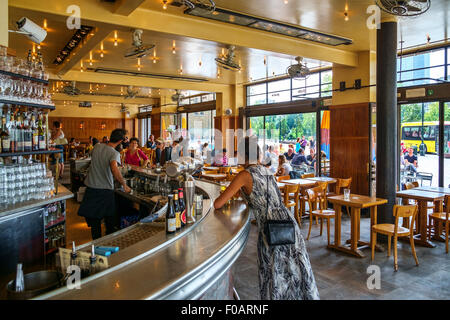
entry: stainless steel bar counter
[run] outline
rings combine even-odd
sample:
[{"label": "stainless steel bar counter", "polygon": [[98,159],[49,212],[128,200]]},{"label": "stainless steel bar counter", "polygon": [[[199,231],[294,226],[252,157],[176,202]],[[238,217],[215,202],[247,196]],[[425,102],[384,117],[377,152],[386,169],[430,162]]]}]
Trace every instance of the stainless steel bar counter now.
[{"label": "stainless steel bar counter", "polygon": [[[63,287],[35,298],[64,300],[91,299],[231,299],[233,290],[230,268],[245,247],[250,229],[248,206],[241,200],[232,201],[221,210],[214,210],[213,202],[220,193],[220,184],[197,180],[196,186],[208,195],[209,199],[205,199],[202,218],[173,235],[167,235],[161,222],[159,222],[162,232],[158,232],[150,237],[127,246],[109,257],[109,268],[82,280],[80,289],[70,289]],[[119,239],[125,240],[131,238],[133,234],[145,231],[149,224],[158,229],[158,221],[147,224],[139,223],[80,247],[79,250],[88,250],[91,244],[98,245],[107,244]]]}]

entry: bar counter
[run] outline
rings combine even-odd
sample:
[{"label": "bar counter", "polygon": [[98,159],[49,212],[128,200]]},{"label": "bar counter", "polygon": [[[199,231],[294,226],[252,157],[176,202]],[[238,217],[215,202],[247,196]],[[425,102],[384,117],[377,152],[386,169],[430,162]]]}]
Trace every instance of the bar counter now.
[{"label": "bar counter", "polygon": [[93,299],[131,299],[135,300],[148,299],[232,299],[233,291],[231,267],[246,245],[250,229],[249,214],[246,203],[240,199],[232,201],[220,210],[214,210],[213,203],[220,193],[220,184],[197,180],[195,186],[208,195],[209,199],[204,199],[202,217],[193,224],[185,227],[173,235],[165,234],[164,222],[140,223],[78,247],[78,250],[88,251],[91,245],[106,245],[119,241],[129,240],[142,232],[155,232],[143,240],[135,240],[128,246],[120,247],[120,251],[108,257],[108,269],[81,280],[81,289],[68,290],[65,286],[35,298],[39,300],[46,299],[64,300]]}]

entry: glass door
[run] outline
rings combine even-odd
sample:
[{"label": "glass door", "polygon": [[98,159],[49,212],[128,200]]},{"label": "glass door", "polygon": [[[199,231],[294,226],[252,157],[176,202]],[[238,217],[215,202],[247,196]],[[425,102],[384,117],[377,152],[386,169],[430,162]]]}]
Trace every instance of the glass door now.
[{"label": "glass door", "polygon": [[402,185],[407,182],[418,181],[420,186],[439,186],[439,155],[438,151],[439,141],[439,102],[423,102],[425,103],[404,104],[400,106],[400,181]]},{"label": "glass door", "polygon": [[443,186],[446,187],[450,188],[450,102],[447,102],[443,104],[444,110],[444,139],[443,137],[444,143],[443,153],[444,161],[443,172],[444,180],[443,178],[444,183]]}]

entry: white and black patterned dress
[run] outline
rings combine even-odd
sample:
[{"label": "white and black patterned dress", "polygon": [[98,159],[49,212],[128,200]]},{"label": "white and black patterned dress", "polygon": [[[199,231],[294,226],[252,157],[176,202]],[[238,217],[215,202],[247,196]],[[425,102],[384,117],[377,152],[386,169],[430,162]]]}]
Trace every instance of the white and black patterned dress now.
[{"label": "white and black patterned dress", "polygon": [[[284,206],[280,191],[272,174],[267,178],[268,172],[266,168],[258,165],[247,168],[253,179],[253,186],[252,193],[247,196],[242,189],[242,193],[246,199],[256,219],[259,232],[257,245],[258,255],[259,281],[260,295],[262,300],[307,300],[320,299],[304,241],[297,223],[292,213]],[[266,246],[264,242],[262,233],[263,227],[268,215],[267,202],[269,207],[270,219],[281,220],[290,218],[294,222],[296,239],[295,244],[270,247]],[[267,181],[269,181],[269,188],[267,188]]]}]

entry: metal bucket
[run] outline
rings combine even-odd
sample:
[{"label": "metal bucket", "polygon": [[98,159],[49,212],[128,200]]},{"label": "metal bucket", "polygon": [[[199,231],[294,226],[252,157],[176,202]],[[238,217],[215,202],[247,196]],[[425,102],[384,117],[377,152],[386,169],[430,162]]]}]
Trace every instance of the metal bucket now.
[{"label": "metal bucket", "polygon": [[30,299],[37,296],[45,293],[55,289],[61,286],[62,274],[56,271],[48,270],[44,271],[41,271],[30,273],[24,275],[24,284],[25,290],[22,292],[15,292],[15,279],[10,281],[7,285],[7,298],[13,300],[19,300]]}]

